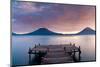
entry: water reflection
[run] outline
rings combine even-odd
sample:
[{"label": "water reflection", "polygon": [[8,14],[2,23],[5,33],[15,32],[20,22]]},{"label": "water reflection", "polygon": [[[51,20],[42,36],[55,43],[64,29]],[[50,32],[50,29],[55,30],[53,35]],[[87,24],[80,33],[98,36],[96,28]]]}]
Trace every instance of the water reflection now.
[{"label": "water reflection", "polygon": [[71,43],[75,43],[77,47],[78,46],[81,46],[81,50],[82,52],[81,57],[81,61],[91,61],[95,60],[95,36],[93,35],[88,35],[90,36],[84,35],[86,36],[82,35],[84,36],[13,36],[12,39],[12,52],[13,60],[13,64],[18,65],[27,65],[28,63],[28,55],[27,51],[28,53],[28,48],[31,47],[32,47],[36,44],[40,44],[39,43],[42,45],[51,45],[55,44],[53,45],[58,44],[67,44],[71,42]]}]

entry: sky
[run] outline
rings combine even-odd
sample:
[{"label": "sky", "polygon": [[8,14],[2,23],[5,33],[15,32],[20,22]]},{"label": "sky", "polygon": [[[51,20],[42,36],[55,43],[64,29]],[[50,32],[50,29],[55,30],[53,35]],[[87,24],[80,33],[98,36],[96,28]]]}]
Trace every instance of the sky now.
[{"label": "sky", "polygon": [[12,32],[18,33],[22,34],[31,32],[36,30],[40,28],[46,28],[54,32],[66,34],[67,33],[76,33],[82,30],[87,27],[89,27],[95,30],[95,6],[91,5],[92,6],[84,5],[80,5],[64,4],[50,3],[34,2],[21,2],[13,1],[12,4]]}]

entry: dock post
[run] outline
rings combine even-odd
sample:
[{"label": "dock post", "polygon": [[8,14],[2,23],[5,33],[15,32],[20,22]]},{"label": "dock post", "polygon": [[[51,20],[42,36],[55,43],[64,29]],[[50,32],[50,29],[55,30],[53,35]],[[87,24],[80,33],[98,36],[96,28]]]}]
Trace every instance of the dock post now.
[{"label": "dock post", "polygon": [[[36,56],[36,49],[34,53],[35,53]],[[35,46],[34,48],[36,48],[36,43]]]},{"label": "dock post", "polygon": [[73,52],[73,58],[75,62],[75,48]]},{"label": "dock post", "polygon": [[64,50],[66,54],[66,47],[64,47]]},{"label": "dock post", "polygon": [[80,45],[78,50],[79,52],[79,62],[81,58],[81,54]]},{"label": "dock post", "polygon": [[72,45],[70,41],[70,47]]},{"label": "dock post", "polygon": [[40,47],[40,42],[39,45]]},{"label": "dock post", "polygon": [[75,47],[75,44],[72,45]]},{"label": "dock post", "polygon": [[34,47],[35,49],[36,47],[36,43]]},{"label": "dock post", "polygon": [[29,57],[29,65],[31,62],[31,55],[32,51],[30,47],[29,49],[29,53],[28,51]]},{"label": "dock post", "polygon": [[39,64],[41,64],[42,58],[42,52],[40,51],[39,50],[38,55],[39,61],[38,59]]}]

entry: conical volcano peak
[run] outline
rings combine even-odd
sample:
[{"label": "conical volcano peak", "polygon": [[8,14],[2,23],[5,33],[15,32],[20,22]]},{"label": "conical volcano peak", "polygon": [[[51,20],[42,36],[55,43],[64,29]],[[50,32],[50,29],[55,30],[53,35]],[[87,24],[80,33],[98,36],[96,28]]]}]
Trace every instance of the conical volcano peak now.
[{"label": "conical volcano peak", "polygon": [[86,28],[79,32],[78,34],[83,34],[81,35],[86,34],[95,34],[95,30],[91,29],[90,27],[86,27]]},{"label": "conical volcano peak", "polygon": [[93,28],[87,27],[84,29],[82,30],[85,31],[96,31],[92,29]]},{"label": "conical volcano peak", "polygon": [[40,28],[28,34],[39,35],[58,35],[58,33],[52,31],[46,28],[42,28],[44,27]]},{"label": "conical volcano peak", "polygon": [[38,30],[49,30],[47,28],[41,27],[41,28],[36,29]]},{"label": "conical volcano peak", "polygon": [[89,30],[93,30],[89,27],[84,28],[86,29]]}]

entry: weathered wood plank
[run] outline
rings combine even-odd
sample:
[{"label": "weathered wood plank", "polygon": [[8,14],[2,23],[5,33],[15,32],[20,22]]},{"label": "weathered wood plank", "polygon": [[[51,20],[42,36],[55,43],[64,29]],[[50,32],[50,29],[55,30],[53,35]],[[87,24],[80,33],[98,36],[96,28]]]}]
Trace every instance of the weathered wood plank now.
[{"label": "weathered wood plank", "polygon": [[74,53],[73,56],[75,55],[75,52],[79,52],[79,48],[75,46],[75,43],[74,45],[68,44],[70,45],[66,44],[68,45],[38,45],[36,46],[35,44],[35,47],[31,49],[33,53],[34,51],[35,53],[38,52],[36,53],[41,52],[46,52],[46,55],[42,57],[41,64],[48,64],[51,63],[49,64],[54,63],[63,63],[70,62],[74,62],[74,60],[71,54],[72,53]]},{"label": "weathered wood plank", "polygon": [[70,62],[74,62],[72,58],[69,56],[68,57],[64,57],[54,58],[43,58],[42,63],[43,64],[56,63],[61,63]]},{"label": "weathered wood plank", "polygon": [[78,51],[78,48],[76,46],[64,45],[42,45],[40,46],[36,46],[36,48],[32,48],[33,51],[48,51],[48,49],[51,51],[57,51],[64,50],[64,46],[66,48],[66,52],[71,52],[73,50]]}]

